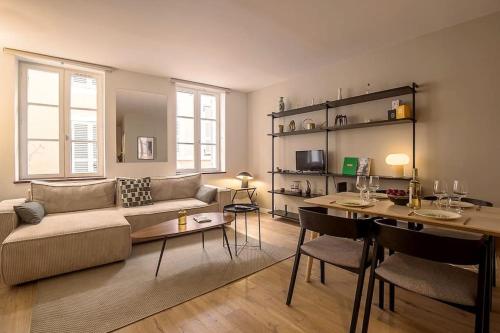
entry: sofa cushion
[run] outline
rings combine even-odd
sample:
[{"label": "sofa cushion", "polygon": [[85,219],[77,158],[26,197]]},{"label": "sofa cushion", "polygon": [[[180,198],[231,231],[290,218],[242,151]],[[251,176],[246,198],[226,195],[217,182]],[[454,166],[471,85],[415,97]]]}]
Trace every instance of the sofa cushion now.
[{"label": "sofa cushion", "polygon": [[172,200],[157,202],[150,206],[142,206],[127,208],[118,208],[118,210],[124,217],[131,216],[143,215],[154,214],[163,212],[178,211],[184,209],[203,207],[208,206],[205,202],[199,200],[194,198],[188,198],[186,199],[182,199]]},{"label": "sofa cushion", "polygon": [[216,187],[205,185],[201,185],[195,196],[195,198],[204,202],[208,204],[211,203],[216,200],[218,190]]},{"label": "sofa cushion", "polygon": [[13,207],[15,212],[19,217],[23,223],[32,224],[37,224],[41,222],[45,215],[45,211],[43,206],[39,202],[30,201],[32,202],[27,202],[20,204],[22,205],[17,205]]},{"label": "sofa cushion", "polygon": [[22,225],[15,229],[3,242],[1,253],[1,275],[5,284],[12,285],[86,268],[126,259],[130,254],[131,249],[130,226],[126,219],[114,209],[108,209],[47,215],[41,224],[33,225]]},{"label": "sofa cushion", "polygon": [[122,206],[126,208],[140,206],[149,205],[153,204],[151,193],[151,180],[149,176],[144,178],[132,179],[118,179],[119,184],[120,188],[120,195]]},{"label": "sofa cushion", "polygon": [[33,181],[31,184],[31,192],[32,200],[41,203],[44,207],[47,214],[88,210],[105,208],[114,206],[115,202],[116,180],[106,180],[95,182],[67,182],[57,183]]},{"label": "sofa cushion", "polygon": [[151,182],[151,194],[154,202],[161,201],[178,199],[189,198],[194,198],[201,184],[201,174],[192,174],[188,175],[169,177],[152,177]]}]

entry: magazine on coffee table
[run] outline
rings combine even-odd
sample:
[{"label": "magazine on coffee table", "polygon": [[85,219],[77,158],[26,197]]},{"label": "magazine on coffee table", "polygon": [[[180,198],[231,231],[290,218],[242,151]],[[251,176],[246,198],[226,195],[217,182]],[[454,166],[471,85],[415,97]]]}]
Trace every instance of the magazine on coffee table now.
[{"label": "magazine on coffee table", "polygon": [[211,219],[206,216],[202,215],[202,216],[193,217],[193,220],[199,223],[206,223],[211,221]]}]

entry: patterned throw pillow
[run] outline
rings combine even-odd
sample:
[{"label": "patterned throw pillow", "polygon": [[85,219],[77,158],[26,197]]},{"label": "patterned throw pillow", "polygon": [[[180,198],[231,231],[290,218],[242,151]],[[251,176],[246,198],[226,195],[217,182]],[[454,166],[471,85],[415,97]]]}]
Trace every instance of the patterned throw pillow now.
[{"label": "patterned throw pillow", "polygon": [[120,193],[121,194],[122,206],[127,208],[131,207],[147,205],[152,205],[153,203],[151,195],[151,180],[149,176],[145,178],[131,179],[119,179]]}]

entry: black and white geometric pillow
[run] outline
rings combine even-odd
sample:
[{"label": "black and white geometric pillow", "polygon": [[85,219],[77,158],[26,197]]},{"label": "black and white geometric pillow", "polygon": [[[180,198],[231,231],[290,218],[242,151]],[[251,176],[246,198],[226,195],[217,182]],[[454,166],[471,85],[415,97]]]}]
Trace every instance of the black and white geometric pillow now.
[{"label": "black and white geometric pillow", "polygon": [[119,179],[120,193],[121,194],[122,206],[126,208],[131,207],[147,205],[152,205],[153,203],[151,193],[151,177],[144,177],[146,178],[130,179]]}]

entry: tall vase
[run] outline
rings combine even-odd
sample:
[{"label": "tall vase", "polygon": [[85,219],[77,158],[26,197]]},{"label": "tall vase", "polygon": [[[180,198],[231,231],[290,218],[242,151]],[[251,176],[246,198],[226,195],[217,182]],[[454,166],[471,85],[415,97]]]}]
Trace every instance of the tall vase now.
[{"label": "tall vase", "polygon": [[281,112],[285,111],[285,106],[284,97],[280,97],[279,104],[279,112]]}]

